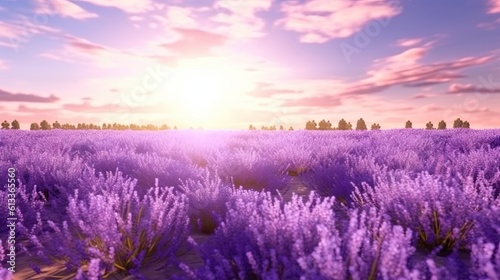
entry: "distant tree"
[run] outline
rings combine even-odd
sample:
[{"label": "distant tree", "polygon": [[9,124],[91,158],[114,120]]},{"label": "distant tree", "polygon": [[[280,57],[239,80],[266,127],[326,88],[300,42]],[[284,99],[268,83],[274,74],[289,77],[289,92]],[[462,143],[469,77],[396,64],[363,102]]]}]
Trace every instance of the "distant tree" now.
[{"label": "distant tree", "polygon": [[462,128],[463,126],[463,121],[459,118],[458,118],[454,121],[453,128]]},{"label": "distant tree", "polygon": [[468,128],[469,130],[470,126],[470,123],[468,121],[464,121],[462,125],[462,128]]},{"label": "distant tree", "polygon": [[352,130],[352,125],[349,121],[347,124],[347,130]]},{"label": "distant tree", "polygon": [[330,121],[325,121],[324,119],[319,122],[319,124],[318,129],[321,130],[331,130],[332,128],[332,123],[331,125]]},{"label": "distant tree", "polygon": [[280,131],[284,130],[284,126],[282,125],[280,125],[279,130],[282,130]]},{"label": "distant tree", "polygon": [[30,126],[30,130],[39,130],[40,128],[41,127],[37,124],[39,123],[32,123]]},{"label": "distant tree", "polygon": [[255,130],[255,128],[251,123],[249,126],[249,130]]},{"label": "distant tree", "polygon": [[367,127],[365,121],[364,122],[363,118],[360,118],[357,122],[356,126],[356,130],[367,130]]},{"label": "distant tree", "polygon": [[1,125],[2,127],[2,129],[9,129],[10,125],[5,119],[4,123],[3,121]]},{"label": "distant tree", "polygon": [[50,130],[51,128],[49,123],[45,120],[43,120],[40,124],[40,129],[45,130]]},{"label": "distant tree", "polygon": [[308,121],[306,124],[306,130],[315,130],[317,129],[317,125],[315,121],[313,119],[312,121]]},{"label": "distant tree", "polygon": [[290,126],[289,131],[293,131],[294,130],[292,126]]},{"label": "distant tree", "polygon": [[55,121],[52,125],[53,128],[56,129],[61,129],[61,125],[62,124],[58,123],[58,121]]},{"label": "distant tree", "polygon": [[177,126],[174,126],[174,130],[177,130],[178,129]]},{"label": "distant tree", "polygon": [[270,127],[271,132],[272,131],[276,131],[276,125],[275,127],[274,125]]},{"label": "distant tree", "polygon": [[350,129],[348,127],[348,123],[343,119],[342,118],[339,122],[338,127],[339,130],[346,130]]},{"label": "distant tree", "polygon": [[14,120],[11,124],[11,129],[20,129],[20,125],[18,121],[16,120]]},{"label": "distant tree", "polygon": [[407,129],[412,128],[412,122],[409,120],[408,120],[405,125],[405,129],[406,127]]},{"label": "distant tree", "polygon": [[371,130],[380,130],[381,128],[381,126],[379,124],[375,123],[373,125],[372,123]]},{"label": "distant tree", "polygon": [[446,129],[446,122],[445,124],[444,120],[443,120],[439,122],[438,125],[438,129]]},{"label": "distant tree", "polygon": [[432,122],[429,121],[426,125],[426,129],[431,130],[433,129],[433,125]]}]

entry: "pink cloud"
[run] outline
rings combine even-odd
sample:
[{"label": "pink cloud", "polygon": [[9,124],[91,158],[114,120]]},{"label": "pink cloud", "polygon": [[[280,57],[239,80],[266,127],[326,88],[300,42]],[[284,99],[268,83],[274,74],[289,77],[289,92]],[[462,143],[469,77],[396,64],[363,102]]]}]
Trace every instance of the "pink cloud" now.
[{"label": "pink cloud", "polygon": [[177,6],[168,6],[166,12],[165,23],[168,27],[189,28],[194,28],[198,26],[194,9]]},{"label": "pink cloud", "polygon": [[417,45],[422,42],[423,39],[421,38],[415,38],[411,39],[402,39],[397,41],[397,45],[403,47],[413,47]]},{"label": "pink cloud", "polygon": [[255,89],[247,93],[249,96],[258,97],[268,98],[273,97],[278,95],[295,94],[303,92],[301,91],[291,89],[287,89],[273,88],[273,84],[267,83],[258,83],[255,88]]},{"label": "pink cloud", "polygon": [[144,20],[144,18],[140,16],[134,15],[132,16],[130,16],[129,19],[130,21],[135,22],[139,22]]},{"label": "pink cloud", "polygon": [[200,56],[209,55],[214,48],[219,47],[226,43],[228,39],[227,37],[214,33],[197,29],[175,29],[174,31],[181,36],[174,42],[161,44],[161,47],[168,50],[174,54],[184,56]]},{"label": "pink cloud", "polygon": [[169,105],[159,103],[155,105],[133,106],[128,107],[116,104],[110,104],[92,105],[90,102],[86,101],[79,104],[63,104],[62,109],[69,111],[81,113],[85,113],[102,114],[126,112],[133,114],[155,114],[164,113],[167,108],[172,107]]},{"label": "pink cloud", "polygon": [[324,96],[308,97],[296,99],[288,99],[284,101],[281,105],[285,107],[329,107],[327,108],[337,107],[342,105],[341,99],[338,97],[330,95],[322,95]]},{"label": "pink cloud", "polygon": [[490,30],[498,28],[500,25],[500,18],[498,18],[494,21],[488,22],[484,22],[477,24],[477,27],[483,29]]},{"label": "pink cloud", "polygon": [[19,93],[15,93],[0,89],[0,101],[5,102],[23,102],[44,103],[53,103],[58,101],[59,97],[52,95],[48,97],[44,97],[34,94]]},{"label": "pink cloud", "polygon": [[436,95],[428,93],[418,93],[413,96],[413,99],[425,99],[435,97]]},{"label": "pink cloud", "polygon": [[154,2],[150,0],[80,0],[78,1],[90,3],[94,5],[119,9],[126,13],[133,14],[143,13],[154,10],[158,8],[158,6],[154,4]]},{"label": "pink cloud", "polygon": [[304,3],[282,3],[281,10],[287,15],[274,24],[281,26],[285,29],[301,33],[300,42],[313,42],[320,43],[324,42],[328,39],[343,38],[348,37],[361,30],[369,22],[375,20],[381,20],[391,18],[397,15],[402,11],[401,7],[395,5],[395,1],[348,0],[342,1],[320,0],[314,0]]},{"label": "pink cloud", "polygon": [[76,4],[72,2],[65,0],[36,0],[36,13],[44,14],[59,15],[63,17],[67,17],[77,19],[82,19],[95,18],[99,16],[94,13],[89,12],[85,10]]},{"label": "pink cloud", "polygon": [[412,48],[396,55],[376,60],[373,66],[373,70],[367,72],[368,77],[356,83],[350,85],[341,93],[345,95],[356,94],[363,94],[379,92],[393,86],[397,85],[418,87],[449,82],[465,76],[456,71],[466,68],[481,65],[498,59],[498,56],[494,55],[475,57],[467,57],[449,62],[441,62],[425,65],[420,62],[423,57],[427,52],[428,48]]},{"label": "pink cloud", "polygon": [[236,39],[244,39],[260,37],[264,36],[263,30],[265,26],[264,20],[258,16],[258,12],[270,10],[272,4],[272,0],[259,0],[249,1],[227,0],[216,0],[214,4],[217,14],[209,19],[220,25],[215,30],[222,33],[231,38]]},{"label": "pink cloud", "polygon": [[500,88],[492,88],[480,87],[470,84],[457,84],[455,83],[450,85],[447,93],[453,94],[462,93],[500,93]]},{"label": "pink cloud", "polygon": [[105,68],[120,66],[123,66],[125,61],[129,65],[145,61],[145,58],[136,55],[130,52],[123,50],[111,48],[82,38],[67,34],[53,34],[58,38],[63,39],[65,43],[62,49],[58,49],[47,52],[40,53],[38,56],[54,60],[72,63],[80,63],[91,64],[98,67]]},{"label": "pink cloud", "polygon": [[0,69],[4,69],[2,70],[8,69],[8,66],[6,62],[2,60],[0,60]]},{"label": "pink cloud", "polygon": [[10,21],[0,21],[0,46],[10,47],[16,49],[23,44],[28,42],[33,36],[41,34],[55,34],[59,32],[58,30],[48,26],[42,24],[38,24],[34,23],[32,19],[27,17],[21,16],[23,17],[18,17]]},{"label": "pink cloud", "polygon": [[490,14],[500,13],[500,0],[489,0],[488,3],[488,9],[487,13]]}]

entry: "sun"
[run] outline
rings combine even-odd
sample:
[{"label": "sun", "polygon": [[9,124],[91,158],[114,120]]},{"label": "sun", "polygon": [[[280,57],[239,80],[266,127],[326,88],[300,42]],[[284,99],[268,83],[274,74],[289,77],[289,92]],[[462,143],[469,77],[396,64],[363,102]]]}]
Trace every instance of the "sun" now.
[{"label": "sun", "polygon": [[228,63],[217,63],[212,61],[198,60],[181,63],[174,71],[173,75],[166,84],[166,93],[164,94],[165,102],[174,102],[177,114],[182,115],[183,120],[207,124],[207,122],[214,121],[224,108],[241,101],[241,95],[251,87],[251,83],[246,79],[243,73]]}]

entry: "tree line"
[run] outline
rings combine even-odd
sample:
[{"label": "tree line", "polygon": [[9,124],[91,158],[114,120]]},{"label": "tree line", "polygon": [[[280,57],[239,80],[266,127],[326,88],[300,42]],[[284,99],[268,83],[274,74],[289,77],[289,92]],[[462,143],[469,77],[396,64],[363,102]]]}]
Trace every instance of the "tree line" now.
[{"label": "tree line", "polygon": [[[340,120],[337,127],[334,127],[330,121],[323,119],[317,123],[313,120],[307,122],[305,126],[305,130],[353,130],[353,125],[349,122],[343,119]],[[470,124],[468,121],[464,121],[459,118],[453,122],[453,128],[470,128]],[[359,118],[361,119],[357,120],[355,130],[368,130],[368,126],[363,118]],[[445,120],[441,120],[438,124],[437,129],[446,129],[447,127]],[[380,130],[382,126],[378,123],[373,123],[370,128],[373,130]],[[262,126],[260,130],[277,130],[275,126]],[[405,128],[413,128],[413,123],[409,120],[405,123]],[[435,129],[433,124],[430,120],[426,125],[426,129]],[[257,127],[250,125],[248,130],[257,130]],[[282,124],[279,128],[279,130],[285,130]],[[288,129],[293,131],[293,126]]]},{"label": "tree line", "polygon": [[[45,120],[44,120],[39,123],[31,123],[30,130],[49,130],[53,129],[74,130],[169,130],[172,128],[165,124],[158,126],[152,124],[142,125],[133,124],[125,125],[116,123],[110,124],[103,123],[102,125],[93,124],[79,123],[76,125],[67,123],[61,124],[57,121],[51,124]],[[20,124],[16,119],[10,123],[5,120],[1,123],[2,129],[20,129]],[[177,131],[177,126],[174,126],[173,129]]]}]

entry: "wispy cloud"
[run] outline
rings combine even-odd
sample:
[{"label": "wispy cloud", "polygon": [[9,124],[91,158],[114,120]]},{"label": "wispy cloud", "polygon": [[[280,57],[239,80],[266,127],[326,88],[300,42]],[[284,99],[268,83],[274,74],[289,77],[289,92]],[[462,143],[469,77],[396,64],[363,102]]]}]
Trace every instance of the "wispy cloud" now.
[{"label": "wispy cloud", "polygon": [[350,0],[341,1],[321,0],[312,0],[305,3],[291,2],[282,3],[281,10],[285,13],[285,17],[275,23],[287,30],[295,31],[301,34],[300,41],[307,43],[322,43],[337,38],[343,38],[348,37],[359,31],[370,21],[391,18],[401,13],[402,10],[397,1]]},{"label": "wispy cloud", "polygon": [[104,7],[115,8],[120,10],[126,13],[132,14],[136,14],[143,13],[150,11],[155,10],[156,6],[153,1],[149,0],[77,0],[83,2],[90,3],[94,5]]},{"label": "wispy cloud", "polygon": [[99,16],[94,13],[86,11],[77,4],[66,0],[35,0],[36,8],[35,12],[41,14],[60,15],[58,16],[72,18],[82,20],[82,19],[95,18]]},{"label": "wispy cloud", "polygon": [[33,94],[19,93],[14,93],[10,92],[0,89],[0,101],[9,102],[23,102],[44,103],[53,103],[58,101],[60,98],[53,95],[48,96],[50,97],[44,97],[37,95]]},{"label": "wispy cloud", "polygon": [[458,84],[454,83],[449,86],[448,91],[447,93],[451,94],[468,93],[500,93],[500,88],[491,88],[481,87],[470,84]]},{"label": "wispy cloud", "polygon": [[500,0],[488,0],[488,8],[487,13],[490,14],[500,13]]}]

